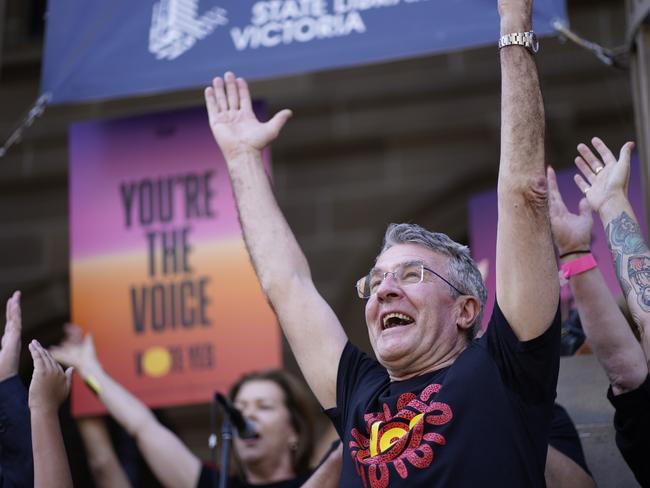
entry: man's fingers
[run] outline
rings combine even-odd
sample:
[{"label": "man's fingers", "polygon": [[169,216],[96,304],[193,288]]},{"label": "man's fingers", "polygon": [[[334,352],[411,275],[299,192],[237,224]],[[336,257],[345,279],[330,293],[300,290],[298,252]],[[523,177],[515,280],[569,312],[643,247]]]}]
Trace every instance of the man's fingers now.
[{"label": "man's fingers", "polygon": [[224,76],[226,91],[227,101],[229,110],[239,110],[240,106],[238,88],[235,76],[232,72],[227,72]]},{"label": "man's fingers", "polygon": [[204,97],[210,125],[212,126],[214,122],[215,118],[219,111],[216,100],[213,87],[205,87],[204,93]]},{"label": "man's fingers", "polygon": [[36,340],[32,340],[28,347],[32,357],[35,370],[38,371],[44,371],[45,367],[44,359],[42,353],[42,348],[38,347],[41,345]]},{"label": "man's fingers", "polygon": [[[581,143],[577,147],[579,153],[582,159],[586,166],[587,172],[581,168],[584,176],[589,179],[589,171],[593,174],[597,174],[604,165],[594,154],[590,148],[586,145]],[[577,163],[577,157],[576,159],[576,165]]]},{"label": "man's fingers", "polygon": [[551,166],[547,166],[547,177],[549,193],[549,199],[551,206],[551,208],[555,206],[557,211],[566,210],[566,207],[563,201],[557,182],[556,174]]},{"label": "man's fingers", "polygon": [[276,136],[279,133],[288,120],[292,115],[292,110],[284,109],[276,114],[268,123],[271,127]]},{"label": "man's fingers", "polygon": [[252,111],[252,102],[249,89],[246,81],[242,78],[237,78],[236,81],[237,86],[239,95],[239,100],[240,108],[246,110]]},{"label": "man's fingers", "polygon": [[619,160],[619,161],[624,162],[628,162],[630,161],[632,152],[635,146],[635,143],[631,141],[627,141],[622,147],[620,151]]},{"label": "man's fingers", "polygon": [[72,379],[73,374],[74,372],[74,368],[72,367],[68,367],[65,371],[65,379],[66,397],[70,390]]},{"label": "man's fingers", "polygon": [[585,194],[589,191],[590,186],[584,178],[580,175],[576,174],[575,176],[574,174],[574,181],[582,193]]},{"label": "man's fingers", "polygon": [[575,158],[575,164],[582,174],[585,179],[590,182],[593,178],[595,174],[589,165],[580,155]]},{"label": "man's fingers", "polygon": [[53,372],[58,371],[63,372],[63,370],[59,363],[58,363],[46,349],[42,348],[43,355],[48,365],[49,370]]},{"label": "man's fingers", "polygon": [[212,85],[214,100],[215,98],[217,111],[228,111],[228,105],[225,92],[225,87],[223,79],[219,77],[215,77],[213,80],[213,85]]},{"label": "man's fingers", "polygon": [[20,291],[15,291],[12,295],[7,301],[6,314],[6,319],[7,325],[11,328],[19,330],[21,329],[21,317],[20,298],[21,296]]},{"label": "man's fingers", "polygon": [[598,137],[595,137],[591,139],[593,145],[600,155],[602,160],[604,164],[611,164],[616,163],[616,159],[614,155],[604,142]]},{"label": "man's fingers", "polygon": [[43,368],[44,370],[49,372],[53,370],[53,362],[54,362],[52,358],[37,340],[32,341],[34,347],[38,352],[42,360]]}]

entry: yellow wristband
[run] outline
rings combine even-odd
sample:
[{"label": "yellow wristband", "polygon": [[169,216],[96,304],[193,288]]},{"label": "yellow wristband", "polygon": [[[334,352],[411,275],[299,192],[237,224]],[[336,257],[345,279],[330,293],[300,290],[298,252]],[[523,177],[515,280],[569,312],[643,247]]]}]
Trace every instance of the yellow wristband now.
[{"label": "yellow wristband", "polygon": [[102,389],[98,381],[95,377],[91,375],[84,376],[84,380],[87,386],[92,390],[95,395],[99,395],[101,393]]}]

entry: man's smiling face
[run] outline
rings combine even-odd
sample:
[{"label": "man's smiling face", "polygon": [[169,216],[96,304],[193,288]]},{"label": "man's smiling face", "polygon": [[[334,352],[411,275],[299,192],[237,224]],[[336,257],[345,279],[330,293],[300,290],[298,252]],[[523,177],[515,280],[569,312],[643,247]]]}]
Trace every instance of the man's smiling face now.
[{"label": "man's smiling face", "polygon": [[406,378],[430,370],[451,350],[457,347],[459,342],[464,342],[463,335],[456,325],[456,308],[457,300],[448,284],[434,275],[425,271],[423,282],[411,284],[399,284],[392,272],[405,263],[419,262],[443,276],[448,277],[448,257],[417,244],[397,244],[382,253],[376,261],[375,269],[381,272],[389,272],[367,302],[365,312],[370,341],[378,360],[389,372],[392,378]]}]

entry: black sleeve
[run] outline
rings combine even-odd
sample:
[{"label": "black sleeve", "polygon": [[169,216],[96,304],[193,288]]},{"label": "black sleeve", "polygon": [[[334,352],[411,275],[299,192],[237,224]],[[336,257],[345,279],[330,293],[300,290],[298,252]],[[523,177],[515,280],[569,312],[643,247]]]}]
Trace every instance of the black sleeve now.
[{"label": "black sleeve", "polygon": [[336,407],[325,410],[325,414],[331,419],[340,437],[344,437],[342,430],[347,422],[346,412],[350,410],[348,406],[353,402],[356,395],[363,392],[375,384],[387,378],[387,372],[375,361],[357,348],[348,341],[342,353],[338,368],[336,394]]},{"label": "black sleeve", "polygon": [[633,472],[638,482],[644,487],[650,487],[650,464],[648,460],[648,452],[650,452],[650,374],[644,382],[635,390],[614,396],[610,385],[607,395],[609,400],[615,408],[614,425],[616,432],[616,443],[626,462]]},{"label": "black sleeve", "polygon": [[31,436],[30,417],[27,399],[27,392],[17,375],[0,382],[0,466],[2,466],[2,474],[0,478],[0,485],[4,488],[33,486],[34,481]]},{"label": "black sleeve", "polygon": [[519,341],[500,309],[499,305],[496,303],[486,332],[481,340],[486,342],[488,350],[493,357],[499,368],[504,382],[528,404],[539,404],[555,398],[556,388],[559,370],[560,342],[561,325],[559,307],[552,322],[544,333],[533,339],[526,341]]}]

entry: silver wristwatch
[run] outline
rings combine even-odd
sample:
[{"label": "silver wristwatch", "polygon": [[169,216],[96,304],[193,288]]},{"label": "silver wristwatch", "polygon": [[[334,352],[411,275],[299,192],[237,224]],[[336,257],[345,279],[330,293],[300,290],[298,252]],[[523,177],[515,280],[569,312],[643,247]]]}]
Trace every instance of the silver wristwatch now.
[{"label": "silver wristwatch", "polygon": [[503,35],[499,40],[498,45],[499,49],[507,46],[516,45],[520,45],[525,47],[533,54],[537,53],[539,49],[539,43],[536,35],[532,30],[527,32],[520,32]]}]

